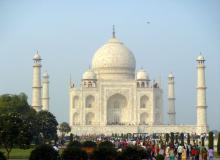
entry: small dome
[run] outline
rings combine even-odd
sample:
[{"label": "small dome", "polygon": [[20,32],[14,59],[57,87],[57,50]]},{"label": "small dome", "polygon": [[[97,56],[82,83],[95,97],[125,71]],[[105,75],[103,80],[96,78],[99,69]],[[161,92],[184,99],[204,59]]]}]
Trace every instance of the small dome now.
[{"label": "small dome", "polygon": [[148,75],[145,70],[142,69],[138,71],[137,74],[137,80],[148,80],[149,79]]},{"label": "small dome", "polygon": [[96,79],[96,75],[94,71],[90,69],[88,70],[83,74],[83,78],[84,80],[87,79]]},{"label": "small dome", "polygon": [[197,57],[197,61],[205,61],[205,60],[204,56],[200,55]]},{"label": "small dome", "polygon": [[46,70],[43,74],[44,79],[45,78],[49,78],[49,76]]},{"label": "small dome", "polygon": [[37,54],[36,52],[33,58],[35,60],[41,60],[41,56],[39,54],[37,50]]},{"label": "small dome", "polygon": [[168,77],[171,78],[173,78],[175,76],[171,73],[173,72],[169,73]]}]

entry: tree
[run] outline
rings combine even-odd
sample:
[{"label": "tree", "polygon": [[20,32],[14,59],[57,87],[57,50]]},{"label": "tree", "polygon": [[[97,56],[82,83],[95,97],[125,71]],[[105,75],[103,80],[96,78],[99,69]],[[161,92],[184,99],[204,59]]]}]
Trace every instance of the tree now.
[{"label": "tree", "polygon": [[23,148],[28,148],[32,140],[32,135],[31,133],[32,125],[22,118],[22,116],[18,113],[6,113],[8,114],[4,114],[0,115],[0,142],[2,146],[3,146],[7,153],[7,159],[9,159],[9,156],[12,149],[15,145],[19,146]]},{"label": "tree", "polygon": [[188,132],[187,137],[187,143],[189,146],[190,142],[190,134]]},{"label": "tree", "polygon": [[0,151],[0,160],[6,160],[6,158],[3,152]]},{"label": "tree", "polygon": [[58,123],[54,115],[51,113],[47,111],[41,111],[37,113],[36,118],[37,122],[37,126],[39,130],[39,133],[38,137],[39,135],[42,139],[43,144],[44,143],[49,142],[50,144],[52,140],[56,140],[57,134],[57,129]]},{"label": "tree", "polygon": [[179,136],[178,132],[175,136],[175,143],[179,143],[178,140]]},{"label": "tree", "polygon": [[69,148],[76,147],[81,148],[82,144],[78,141],[72,141],[71,143],[71,140],[67,146],[67,148]]},{"label": "tree", "polygon": [[31,156],[30,154],[29,160],[57,160],[59,156],[58,152],[50,145],[44,144],[42,144],[38,146],[31,152]]},{"label": "tree", "polygon": [[128,147],[123,151],[121,157],[122,155],[122,159],[131,160],[140,160],[145,159],[149,156],[147,152],[147,151],[140,147],[132,146],[132,147],[130,146]]},{"label": "tree", "polygon": [[171,143],[173,146],[174,142],[174,134],[175,133],[171,132]]},{"label": "tree", "polygon": [[201,141],[202,147],[204,147],[204,142],[205,138],[206,137],[202,136]]},{"label": "tree", "polygon": [[181,133],[180,136],[181,145],[184,146],[184,133]]},{"label": "tree", "polygon": [[212,149],[213,149],[213,143],[214,141],[213,132],[209,132],[208,143],[208,147]]},{"label": "tree", "polygon": [[71,132],[70,137],[70,142],[73,142],[73,134]]},{"label": "tree", "polygon": [[165,139],[167,145],[169,143],[169,139],[170,139],[169,133],[166,133],[165,135]]},{"label": "tree", "polygon": [[0,96],[0,113],[3,114],[1,113],[6,113],[17,112],[23,114],[27,113],[30,109],[31,108],[29,104],[28,105],[27,96],[23,93],[18,94],[20,95],[5,94]]},{"label": "tree", "polygon": [[64,150],[61,155],[61,158],[64,160],[87,160],[88,158],[88,157],[85,151],[82,151],[80,148],[76,147],[68,147],[65,149]]},{"label": "tree", "polygon": [[220,133],[219,131],[218,136],[217,148],[217,152],[219,156],[220,154]]},{"label": "tree", "polygon": [[63,122],[59,125],[58,129],[60,132],[63,139],[65,135],[65,134],[69,133],[71,130],[71,129],[68,123],[67,122]]},{"label": "tree", "polygon": [[114,148],[114,144],[112,142],[108,141],[104,141],[102,142],[97,146],[100,148]]}]

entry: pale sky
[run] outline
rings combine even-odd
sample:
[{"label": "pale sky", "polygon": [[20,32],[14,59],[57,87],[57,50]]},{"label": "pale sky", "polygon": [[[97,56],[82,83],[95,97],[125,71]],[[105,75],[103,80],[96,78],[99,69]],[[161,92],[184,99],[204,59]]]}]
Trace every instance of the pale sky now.
[{"label": "pale sky", "polygon": [[[161,77],[164,93],[164,119],[167,123],[167,77],[170,71],[175,75],[176,103],[177,121],[180,124],[196,124],[196,58],[201,51],[206,59],[207,100],[208,110],[208,123],[211,129],[216,129],[220,130],[220,62],[220,0],[186,0],[182,1],[178,0],[139,0],[133,1],[117,0],[105,1],[99,0],[87,1],[83,0],[79,1],[67,0],[58,1],[54,0],[0,0],[0,71],[1,75],[0,82],[0,94],[10,93],[15,94],[22,92],[26,93],[31,101],[33,54],[39,49],[42,59],[42,71],[47,70],[50,76],[50,110],[57,118],[59,122],[68,121],[69,100],[68,93],[69,78],[71,74],[74,81],[79,85],[83,72],[88,68],[91,63],[92,57],[96,50],[106,42],[111,36],[113,23],[116,28],[116,36],[132,51],[136,58],[137,69],[144,68],[149,74],[152,80]],[[150,24],[146,23],[150,20]]]}]

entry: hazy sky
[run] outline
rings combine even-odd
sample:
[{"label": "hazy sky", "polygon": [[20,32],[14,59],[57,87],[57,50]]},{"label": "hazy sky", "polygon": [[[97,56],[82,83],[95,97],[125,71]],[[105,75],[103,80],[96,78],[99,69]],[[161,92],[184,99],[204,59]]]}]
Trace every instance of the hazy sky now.
[{"label": "hazy sky", "polygon": [[[155,79],[161,76],[164,93],[164,113],[165,121],[167,121],[167,74],[172,71],[175,76],[176,102],[177,122],[183,124],[194,124],[196,120],[196,58],[201,51],[206,59],[207,100],[208,108],[208,123],[211,129],[220,129],[220,62],[220,0],[186,0],[182,1],[178,0],[140,0],[132,1],[127,0],[95,1],[72,1],[63,0],[58,1],[52,0],[0,0],[0,72],[1,76],[0,81],[0,94],[9,93],[16,94],[22,92],[26,93],[31,101],[32,74],[33,56],[38,49],[43,59],[42,64],[42,71],[47,70],[50,76],[50,111],[55,114],[59,122],[68,121],[69,100],[68,93],[69,78],[71,73],[73,80],[79,85],[83,72],[89,67],[93,55],[98,48],[102,45],[111,37],[112,25],[115,24],[116,28],[116,35],[135,55],[138,70],[141,66],[149,73],[151,79]],[[150,24],[146,23],[150,20]]]}]

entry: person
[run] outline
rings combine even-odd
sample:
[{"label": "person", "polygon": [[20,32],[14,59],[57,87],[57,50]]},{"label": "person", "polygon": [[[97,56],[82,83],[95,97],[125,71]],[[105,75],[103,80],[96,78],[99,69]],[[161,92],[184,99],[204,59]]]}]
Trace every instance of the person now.
[{"label": "person", "polygon": [[191,146],[190,144],[187,144],[186,148],[187,158],[188,159],[190,159]]},{"label": "person", "polygon": [[209,160],[214,160],[214,152],[213,148],[209,148],[208,153]]},{"label": "person", "polygon": [[169,154],[170,160],[175,160],[174,148],[171,147],[169,151]]},{"label": "person", "polygon": [[196,159],[195,158],[195,154],[196,150],[195,152],[195,146],[192,146],[191,150],[191,154],[192,160]]},{"label": "person", "polygon": [[171,159],[170,158],[169,154],[170,148],[168,145],[166,148],[165,155],[165,159],[167,160]]},{"label": "person", "polygon": [[197,145],[196,144],[195,151],[195,160],[199,160],[200,150],[199,146]]},{"label": "person", "polygon": [[182,158],[182,156],[183,148],[180,144],[177,149],[178,157],[179,160],[183,159]]},{"label": "person", "polygon": [[184,145],[182,152],[182,160],[186,160],[187,159],[187,155],[185,146]]},{"label": "person", "polygon": [[204,146],[202,153],[202,160],[207,160],[208,152],[207,154],[207,150]]}]

